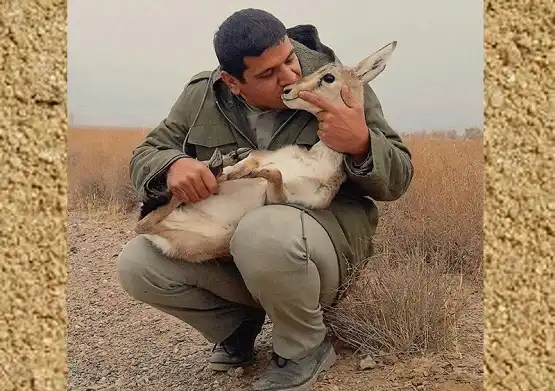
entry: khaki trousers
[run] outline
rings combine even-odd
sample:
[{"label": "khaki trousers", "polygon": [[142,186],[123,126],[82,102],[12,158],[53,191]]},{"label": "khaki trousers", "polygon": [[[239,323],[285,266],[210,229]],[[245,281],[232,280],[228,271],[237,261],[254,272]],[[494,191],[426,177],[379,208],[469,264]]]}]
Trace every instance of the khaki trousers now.
[{"label": "khaki trousers", "polygon": [[117,259],[118,275],[123,289],[134,298],[182,320],[197,330],[211,342],[218,343],[229,337],[253,308],[264,310],[273,323],[272,337],[274,350],[284,358],[301,357],[322,341],[326,333],[321,304],[331,305],[339,286],[339,265],[333,245],[327,233],[317,221],[299,209],[282,205],[268,205],[247,214],[240,222],[230,244],[233,261],[216,260],[200,264],[190,264],[165,257],[142,236],[137,236],[127,243]]}]

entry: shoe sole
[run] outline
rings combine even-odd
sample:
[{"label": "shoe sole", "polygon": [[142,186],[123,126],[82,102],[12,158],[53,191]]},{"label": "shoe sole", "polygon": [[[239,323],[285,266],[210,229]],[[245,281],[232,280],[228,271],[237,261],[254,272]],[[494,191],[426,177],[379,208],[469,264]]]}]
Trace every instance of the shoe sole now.
[{"label": "shoe sole", "polygon": [[209,368],[213,370],[214,371],[222,372],[226,372],[230,370],[231,369],[235,369],[241,367],[246,367],[251,365],[254,364],[255,360],[253,359],[248,361],[236,364],[214,363],[209,363]]},{"label": "shoe sole", "polygon": [[320,365],[316,370],[314,375],[308,380],[304,383],[300,385],[288,388],[279,388],[279,391],[305,391],[309,390],[316,382],[318,377],[321,373],[326,371],[330,369],[335,363],[337,359],[337,355],[332,346],[329,352],[322,361]]}]

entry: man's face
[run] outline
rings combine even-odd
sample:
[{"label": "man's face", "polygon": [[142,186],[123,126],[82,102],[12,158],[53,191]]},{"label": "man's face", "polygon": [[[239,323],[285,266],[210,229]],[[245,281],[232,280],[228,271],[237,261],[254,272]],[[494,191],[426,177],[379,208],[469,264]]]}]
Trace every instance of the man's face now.
[{"label": "man's face", "polygon": [[245,57],[244,62],[247,68],[243,75],[244,79],[244,83],[224,72],[222,74],[223,79],[236,95],[242,96],[249,104],[263,109],[286,108],[281,99],[282,89],[286,86],[295,82],[301,78],[301,68],[297,57],[293,51],[293,46],[290,40],[285,36],[285,40],[281,42],[276,46],[267,49],[259,57]]}]

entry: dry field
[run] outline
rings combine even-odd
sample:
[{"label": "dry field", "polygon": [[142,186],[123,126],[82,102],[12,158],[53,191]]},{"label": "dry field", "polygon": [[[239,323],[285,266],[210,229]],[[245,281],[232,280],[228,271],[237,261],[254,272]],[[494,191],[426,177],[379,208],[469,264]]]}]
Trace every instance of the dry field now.
[{"label": "dry field", "polygon": [[[316,390],[475,390],[482,389],[482,244],[483,156],[481,139],[456,139],[446,132],[426,135],[403,135],[413,154],[415,176],[409,192],[401,199],[392,203],[379,203],[381,218],[378,232],[375,238],[376,252],[337,308],[327,310],[326,318],[340,354],[341,361],[315,386]],[[216,389],[245,390],[252,377],[262,366],[258,364],[240,376],[210,373],[205,366],[211,346],[194,330],[174,319],[129,298],[119,286],[115,273],[114,261],[122,245],[131,238],[136,209],[128,174],[128,163],[133,149],[147,132],[139,129],[70,129],[69,134],[69,191],[70,245],[68,296],[69,333],[68,340],[69,390],[103,389],[122,390]],[[264,361],[271,347],[267,325],[259,340],[259,358]],[[361,370],[359,361],[369,355],[374,359],[373,369]]]}]

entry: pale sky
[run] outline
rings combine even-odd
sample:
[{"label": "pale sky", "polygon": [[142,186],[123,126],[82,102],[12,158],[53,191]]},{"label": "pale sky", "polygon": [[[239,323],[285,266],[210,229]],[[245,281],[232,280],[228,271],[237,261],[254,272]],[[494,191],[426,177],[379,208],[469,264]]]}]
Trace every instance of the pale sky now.
[{"label": "pale sky", "polygon": [[288,27],[298,24],[314,24],[318,29],[322,42],[334,50],[344,64],[352,65],[389,42],[397,39],[398,45],[385,71],[370,83],[382,104],[387,121],[398,131],[461,129],[483,125],[483,2],[478,0],[456,1],[432,0],[413,1],[401,0],[345,0],[329,2],[325,0],[252,0],[204,0],[200,1],[140,0],[68,0],[68,89],[69,111],[76,125],[125,126],[154,127],[164,118],[191,76],[203,70],[211,70],[218,65],[212,45],[213,34],[224,19],[236,10],[249,7],[262,8],[276,15]]}]

